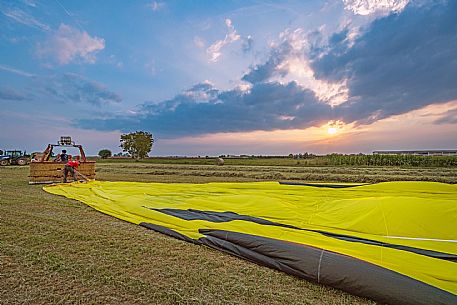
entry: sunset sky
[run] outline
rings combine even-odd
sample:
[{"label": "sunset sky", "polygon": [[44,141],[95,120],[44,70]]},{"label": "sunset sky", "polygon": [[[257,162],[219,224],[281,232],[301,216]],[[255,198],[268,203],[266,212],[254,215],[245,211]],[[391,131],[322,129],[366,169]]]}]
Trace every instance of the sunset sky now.
[{"label": "sunset sky", "polygon": [[156,141],[151,155],[287,154],[309,152],[321,154],[334,152],[355,153],[386,149],[457,149],[457,0],[395,0],[269,1],[121,1],[20,0],[0,2],[0,149],[25,149],[30,152],[43,150],[48,143],[54,143],[63,135],[70,135],[92,155],[104,147],[118,153],[120,133],[142,130],[152,132]]}]

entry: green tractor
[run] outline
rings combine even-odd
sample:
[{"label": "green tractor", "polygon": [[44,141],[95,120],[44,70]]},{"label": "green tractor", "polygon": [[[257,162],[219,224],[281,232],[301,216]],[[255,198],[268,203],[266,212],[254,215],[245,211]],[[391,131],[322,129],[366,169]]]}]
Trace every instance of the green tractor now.
[{"label": "green tractor", "polygon": [[0,150],[0,164],[1,166],[12,165],[19,165],[21,166],[26,165],[30,163],[30,155],[27,155],[25,151],[23,152],[19,150],[6,151],[4,152]]}]

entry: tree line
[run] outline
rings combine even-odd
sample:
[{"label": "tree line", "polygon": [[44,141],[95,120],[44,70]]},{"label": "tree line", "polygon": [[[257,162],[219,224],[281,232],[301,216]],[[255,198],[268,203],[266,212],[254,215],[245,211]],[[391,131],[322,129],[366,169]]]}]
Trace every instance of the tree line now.
[{"label": "tree line", "polygon": [[[341,154],[330,154],[323,156],[319,156],[306,152],[305,153],[293,154],[286,156],[253,156],[242,155],[243,158],[285,158],[300,159],[303,161],[296,161],[300,164],[314,166],[323,166],[327,165],[332,166],[399,166],[422,167],[457,167],[457,156],[431,156],[409,155],[394,155],[374,154],[370,155],[360,154],[353,154],[349,155]],[[125,154],[135,159],[141,159],[147,157],[154,143],[154,139],[151,133],[143,131],[137,131],[132,133],[122,134],[120,138],[120,146]],[[108,158],[112,156],[111,150],[103,149],[99,151],[99,156],[103,158]],[[226,157],[225,155],[219,157]]]},{"label": "tree line", "polygon": [[[152,148],[154,141],[154,139],[151,133],[143,131],[137,131],[132,133],[122,134],[120,138],[120,146],[125,154],[135,159],[141,159],[147,157]],[[107,149],[101,149],[98,154],[102,159],[108,158],[112,156],[112,152]]]}]

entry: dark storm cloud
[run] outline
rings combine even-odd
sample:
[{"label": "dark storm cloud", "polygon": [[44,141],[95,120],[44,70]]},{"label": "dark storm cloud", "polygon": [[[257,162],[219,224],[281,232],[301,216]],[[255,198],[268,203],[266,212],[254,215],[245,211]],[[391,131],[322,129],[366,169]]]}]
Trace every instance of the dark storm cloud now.
[{"label": "dark storm cloud", "polygon": [[267,80],[272,77],[275,73],[279,72],[278,67],[287,57],[291,53],[292,47],[288,41],[284,41],[286,42],[281,43],[277,48],[273,49],[269,57],[265,63],[258,65],[254,67],[246,74],[242,78],[243,81],[249,82],[253,84],[263,82]]},{"label": "dark storm cloud", "polygon": [[[292,82],[285,86],[275,83],[265,83],[254,85],[250,92],[245,93],[238,90],[222,91],[208,101],[196,103],[189,90],[182,94],[170,100],[156,104],[143,105],[136,115],[123,116],[102,120],[80,120],[79,126],[87,128],[93,128],[105,130],[119,130],[126,131],[140,129],[152,130],[158,135],[165,137],[171,137],[202,134],[214,132],[233,132],[251,130],[264,130],[285,129],[311,126],[329,117],[331,110],[328,105],[317,102],[312,92],[299,87],[296,83]],[[206,84],[208,92],[214,93],[214,89]]]},{"label": "dark storm cloud", "polygon": [[349,102],[339,107],[339,112],[347,122],[356,121],[363,123],[370,123],[383,118],[421,108],[427,105],[444,102],[457,98],[457,1],[438,1],[428,5],[409,5],[401,14],[394,14],[374,21],[366,31],[356,39],[352,48],[343,42],[344,32],[332,39],[324,57],[314,59],[313,67],[317,77],[326,80],[339,80],[347,78],[350,92]]},{"label": "dark storm cloud", "polygon": [[[400,13],[377,19],[354,40],[350,39],[348,29],[333,34],[324,45],[318,32],[307,34],[308,44],[307,51],[317,78],[330,82],[346,80],[349,88],[348,102],[332,107],[317,100],[313,92],[292,82],[285,84],[270,82],[272,77],[286,73],[278,68],[290,55],[297,51],[287,39],[274,48],[266,62],[254,67],[241,79],[252,84],[250,91],[230,90],[221,92],[208,84],[199,84],[172,99],[155,104],[147,103],[141,106],[136,113],[102,119],[90,119],[78,121],[78,126],[95,129],[129,131],[141,129],[149,130],[163,137],[175,137],[220,132],[233,132],[301,128],[316,126],[331,120],[341,120],[347,123],[368,124],[383,118],[421,108],[427,105],[445,102],[457,98],[457,1],[440,1],[422,5],[409,5]],[[436,123],[454,122],[456,116],[453,112]],[[99,93],[88,95],[97,101]]]}]

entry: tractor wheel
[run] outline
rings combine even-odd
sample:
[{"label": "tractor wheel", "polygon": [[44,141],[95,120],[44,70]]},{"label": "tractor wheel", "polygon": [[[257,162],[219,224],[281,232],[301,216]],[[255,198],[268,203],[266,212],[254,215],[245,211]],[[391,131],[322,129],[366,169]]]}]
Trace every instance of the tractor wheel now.
[{"label": "tractor wheel", "polygon": [[9,161],[7,160],[1,160],[0,163],[1,166],[5,166],[9,164]]},{"label": "tractor wheel", "polygon": [[23,165],[27,165],[27,159],[19,159],[16,161],[18,165],[23,166]]}]

